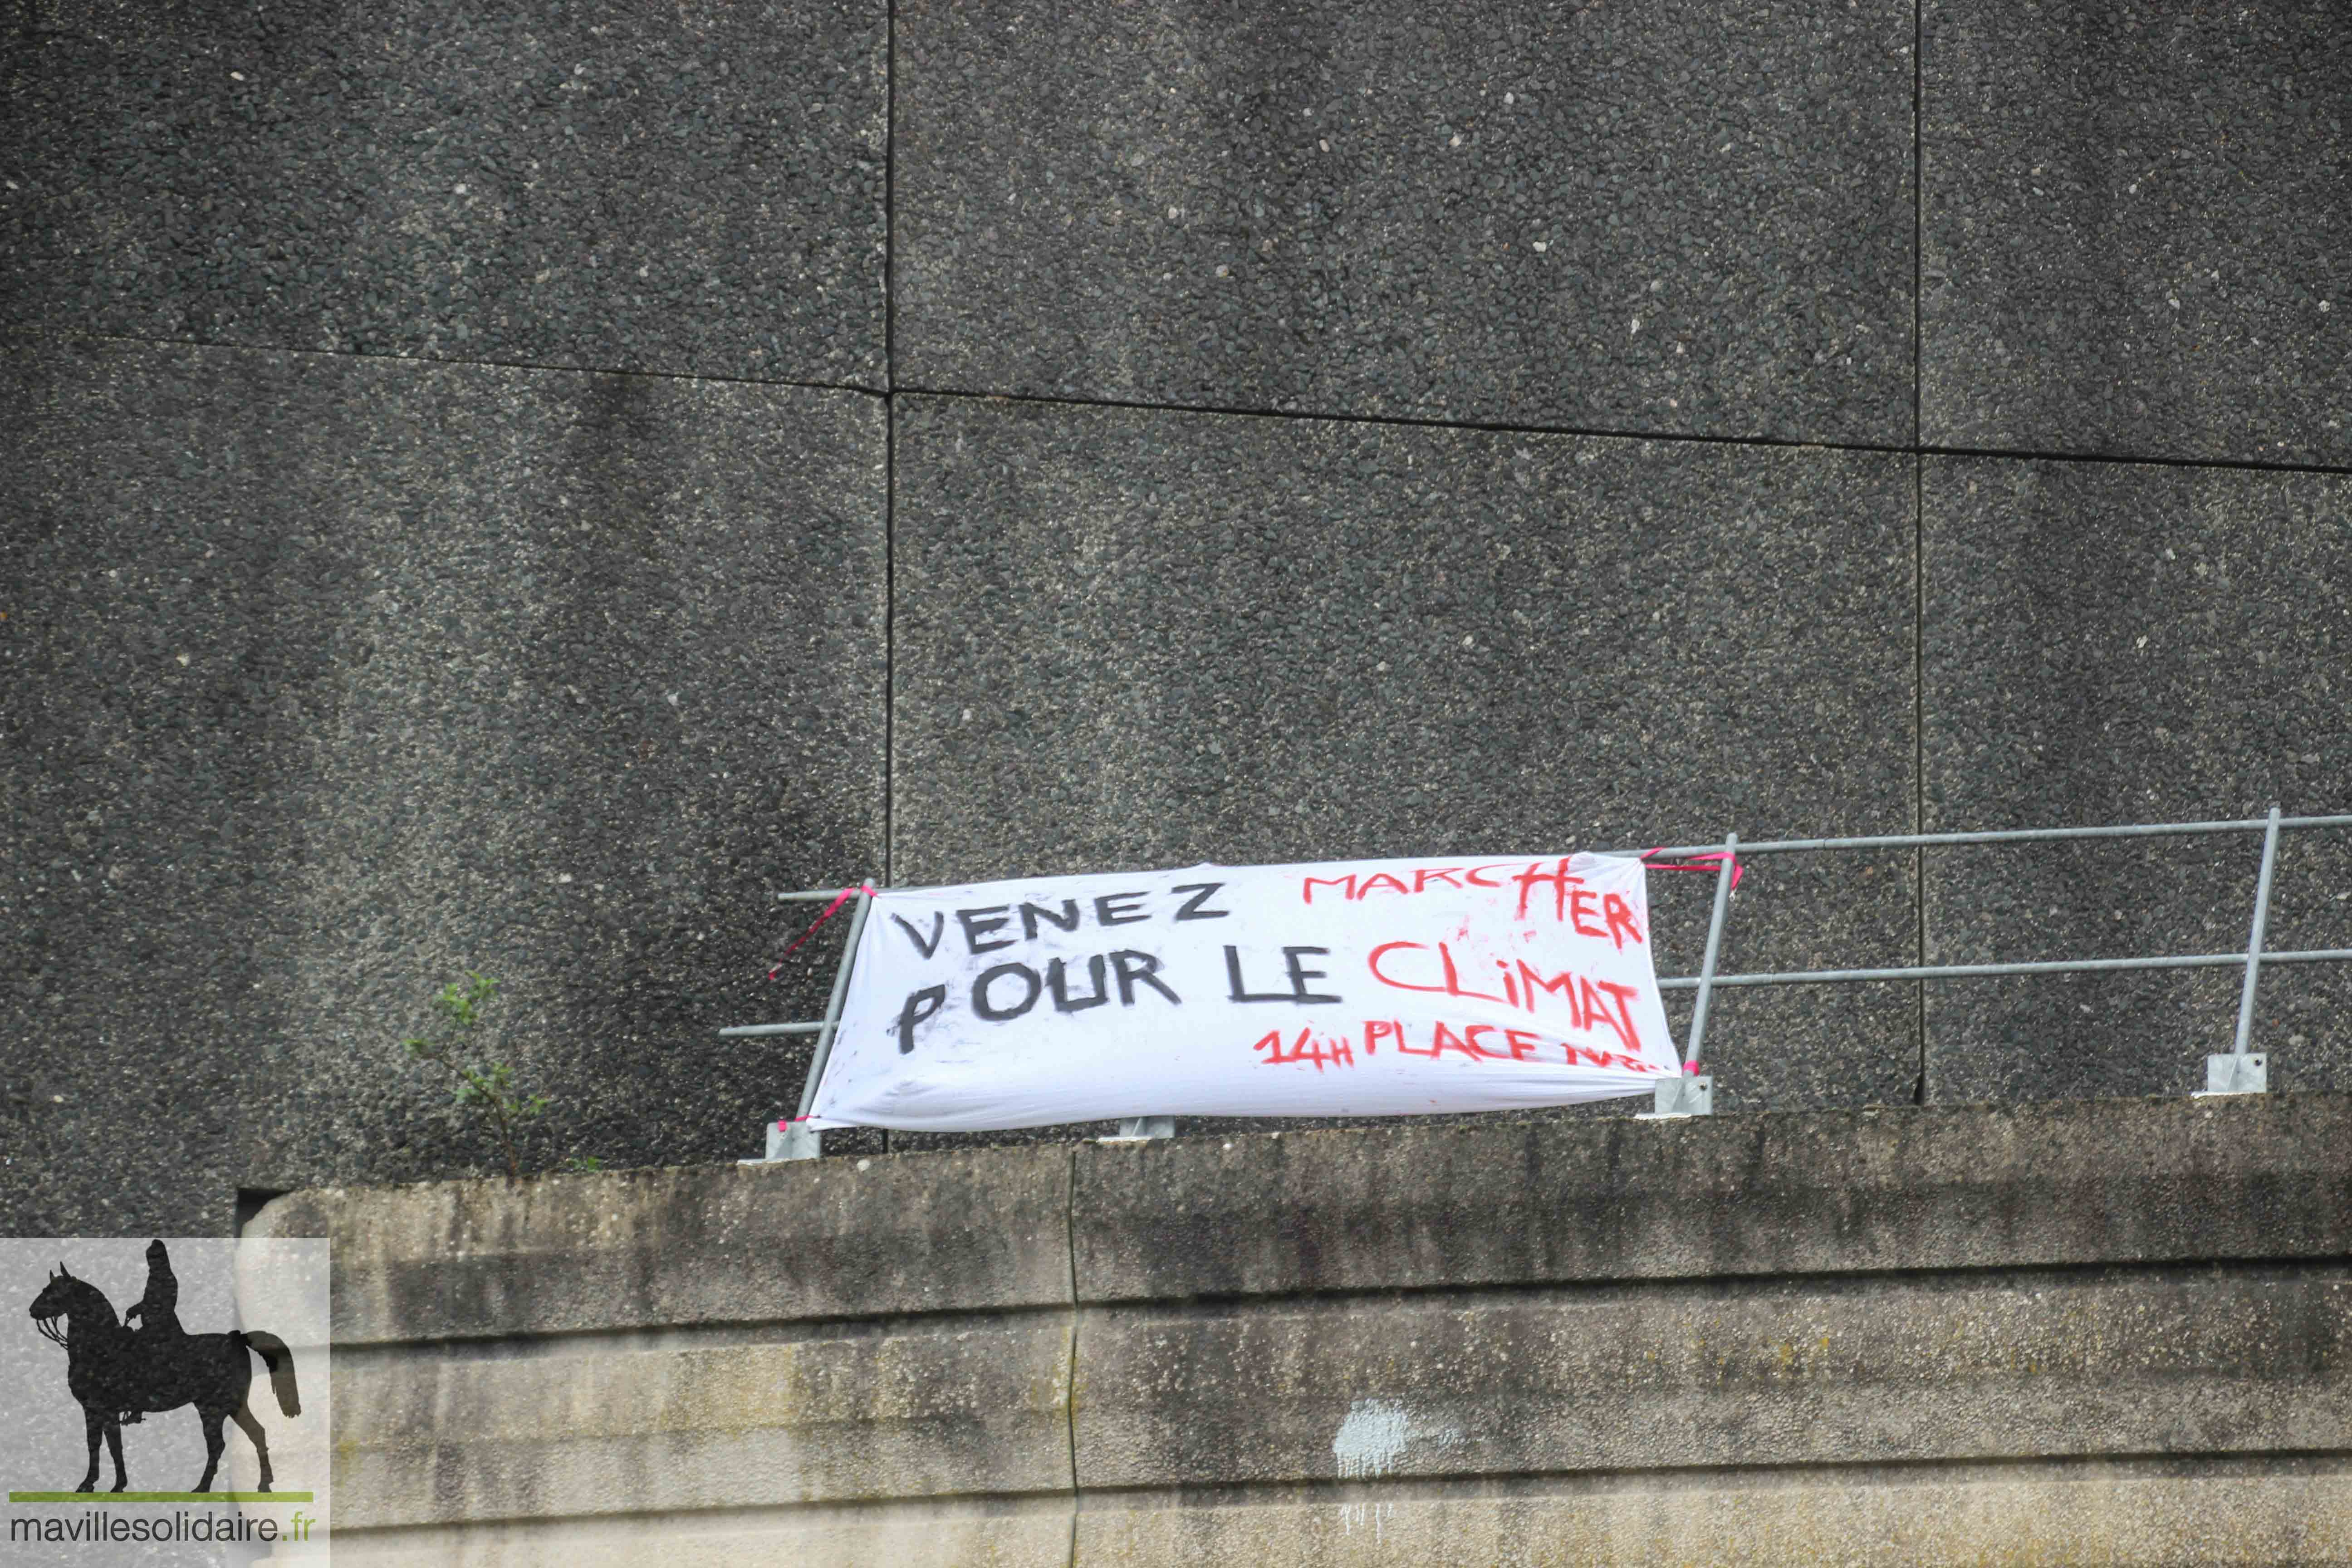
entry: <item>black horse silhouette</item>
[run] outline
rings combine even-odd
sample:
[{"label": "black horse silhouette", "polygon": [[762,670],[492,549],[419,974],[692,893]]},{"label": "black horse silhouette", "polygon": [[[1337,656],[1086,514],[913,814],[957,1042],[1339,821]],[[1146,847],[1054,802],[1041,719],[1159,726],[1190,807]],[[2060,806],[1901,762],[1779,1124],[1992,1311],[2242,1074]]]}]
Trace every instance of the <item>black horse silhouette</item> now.
[{"label": "black horse silhouette", "polygon": [[99,1471],[101,1435],[113,1459],[115,1493],[126,1489],[120,1422],[126,1413],[161,1412],[193,1404],[202,1423],[208,1458],[194,1492],[209,1492],[225,1445],[223,1421],[232,1418],[254,1443],[259,1458],[259,1491],[270,1490],[272,1475],[265,1433],[247,1401],[252,1376],[248,1350],[263,1357],[281,1412],[291,1417],[301,1411],[291,1353],[278,1336],[256,1331],[190,1335],[180,1330],[171,1306],[176,1293],[161,1240],[149,1247],[151,1279],[142,1307],[147,1327],[135,1332],[121,1322],[106,1295],[60,1265],[29,1308],[37,1331],[68,1350],[68,1389],[84,1411],[89,1468],[75,1490],[92,1491]]}]

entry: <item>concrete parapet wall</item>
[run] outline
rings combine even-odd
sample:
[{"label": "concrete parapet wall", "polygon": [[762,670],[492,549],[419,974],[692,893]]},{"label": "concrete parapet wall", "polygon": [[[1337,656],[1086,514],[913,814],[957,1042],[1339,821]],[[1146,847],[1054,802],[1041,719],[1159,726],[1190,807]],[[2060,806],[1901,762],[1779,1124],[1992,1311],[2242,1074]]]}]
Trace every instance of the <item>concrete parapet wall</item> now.
[{"label": "concrete parapet wall", "polygon": [[[818,1014],[840,925],[764,979],[814,912],[775,892],[1186,865],[1524,851],[2352,812],[2352,37],[2337,0],[2121,6],[2104,0],[743,0],[738,4],[17,0],[0,37],[0,1229],[13,1235],[221,1235],[261,1194],[499,1171],[503,1156],[398,1049],[463,970],[500,980],[482,1052],[554,1100],[519,1163],[694,1164],[752,1153],[806,1080],[808,1039],[720,1040],[719,1028]],[[1726,1113],[2187,1093],[2234,1028],[2239,975],[2221,968],[1726,991],[1704,1044]],[[1752,858],[1722,941],[1723,973],[2237,952],[2247,935],[2258,857],[2244,837]],[[2279,963],[2263,973],[2253,1037],[2279,1089],[2352,1091],[2352,970]],[[2346,944],[2352,841],[2301,834],[2279,856],[2268,932],[2282,949]],[[1656,879],[1661,963],[1695,972],[1709,900],[1701,878]],[[1107,1124],[972,1135],[862,1131],[830,1154],[1071,1140]]]},{"label": "concrete parapet wall", "polygon": [[340,1548],[352,1562],[963,1563],[1807,1562],[2285,1563],[2351,1561],[2352,1097],[2317,1096],[1818,1112],[1689,1121],[1413,1125],[1055,1148],[997,1148],[797,1163],[294,1194],[262,1211],[260,1231],[337,1238]]}]

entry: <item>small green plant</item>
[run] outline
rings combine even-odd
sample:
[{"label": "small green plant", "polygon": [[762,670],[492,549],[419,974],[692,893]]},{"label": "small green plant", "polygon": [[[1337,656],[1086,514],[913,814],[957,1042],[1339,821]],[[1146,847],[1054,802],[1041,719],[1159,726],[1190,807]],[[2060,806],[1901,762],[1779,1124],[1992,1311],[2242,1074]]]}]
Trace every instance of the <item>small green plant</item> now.
[{"label": "small green plant", "polygon": [[563,1170],[573,1173],[593,1173],[603,1171],[605,1163],[599,1157],[589,1155],[575,1155],[567,1158]]},{"label": "small green plant", "polygon": [[[546,1094],[522,1096],[515,1089],[511,1065],[499,1060],[478,1068],[461,1058],[462,1047],[480,1021],[483,1008],[497,991],[497,981],[470,971],[464,979],[447,984],[435,996],[433,1005],[442,1023],[435,1037],[412,1037],[402,1042],[412,1058],[443,1068],[456,1079],[455,1101],[487,1117],[495,1125],[511,1176],[520,1177],[520,1163],[514,1139],[517,1124],[540,1117],[551,1101]],[[573,1168],[583,1168],[575,1157]]]}]

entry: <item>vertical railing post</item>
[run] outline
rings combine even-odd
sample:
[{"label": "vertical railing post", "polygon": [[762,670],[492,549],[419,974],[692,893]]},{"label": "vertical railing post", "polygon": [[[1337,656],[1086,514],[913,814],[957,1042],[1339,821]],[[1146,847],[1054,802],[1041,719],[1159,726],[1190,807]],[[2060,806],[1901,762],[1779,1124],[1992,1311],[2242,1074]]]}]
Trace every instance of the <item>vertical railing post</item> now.
[{"label": "vertical railing post", "polygon": [[1692,1073],[1687,1069],[1703,1063],[1702,1050],[1711,1005],[1712,989],[1737,863],[1738,833],[1731,832],[1724,838],[1687,1045],[1684,1052],[1685,1070],[1654,1087],[1652,1117],[1672,1117],[1712,1114],[1712,1075]]},{"label": "vertical railing post", "polygon": [[819,1158],[821,1154],[821,1132],[797,1125],[810,1115],[845,1002],[846,990],[873,897],[862,889],[855,900],[844,953],[836,973],[826,1012],[818,1034],[797,1111],[792,1122],[769,1124],[766,1156],[770,1161]]},{"label": "vertical railing post", "polygon": [[2263,843],[2232,1053],[2242,1055],[2248,1053],[2254,1010],[2260,964],[2266,933],[2267,915],[2273,880],[2281,817],[2281,808],[2274,804],[2269,814]]},{"label": "vertical railing post", "polygon": [[2208,1055],[2207,1094],[2262,1093],[2267,1091],[2267,1056],[2249,1049],[2281,824],[2281,807],[2273,805],[2266,824],[2232,1048],[2229,1055]]}]

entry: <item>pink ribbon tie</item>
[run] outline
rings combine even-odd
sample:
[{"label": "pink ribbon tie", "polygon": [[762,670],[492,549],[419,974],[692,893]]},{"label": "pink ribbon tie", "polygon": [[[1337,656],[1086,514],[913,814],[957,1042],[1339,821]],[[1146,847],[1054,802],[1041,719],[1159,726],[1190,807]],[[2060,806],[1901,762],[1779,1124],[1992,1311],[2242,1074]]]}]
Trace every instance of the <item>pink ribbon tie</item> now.
[{"label": "pink ribbon tie", "polygon": [[1645,866],[1656,869],[1716,873],[1722,863],[1727,859],[1731,868],[1731,888],[1736,891],[1743,872],[1743,865],[1735,852],[1721,850],[1700,853],[1683,859],[1669,861],[1652,859],[1663,852],[1664,846],[1643,852],[1639,858]]},{"label": "pink ribbon tie", "polygon": [[772,982],[781,972],[785,960],[814,936],[818,929],[835,914],[852,897],[861,892],[869,897],[876,896],[870,883],[862,883],[843,889],[803,934],[785,949],[774,966],[768,972],[767,978]]}]

